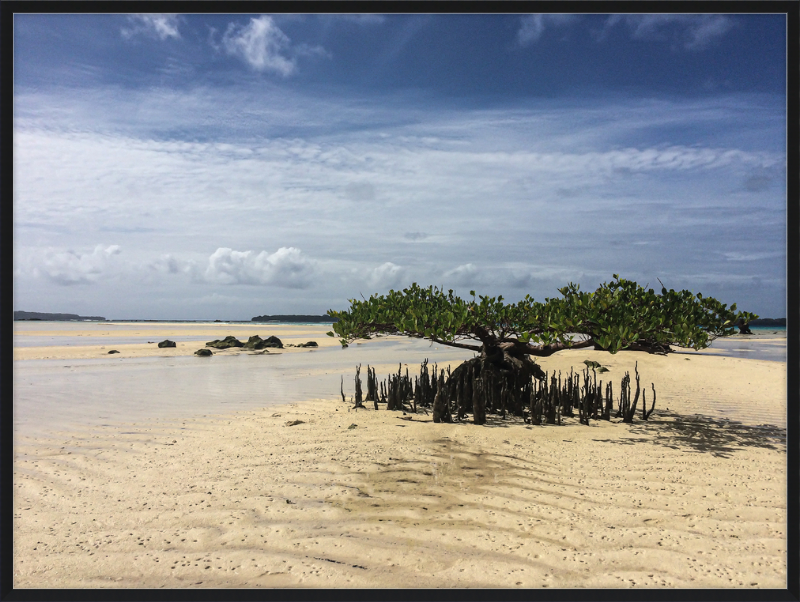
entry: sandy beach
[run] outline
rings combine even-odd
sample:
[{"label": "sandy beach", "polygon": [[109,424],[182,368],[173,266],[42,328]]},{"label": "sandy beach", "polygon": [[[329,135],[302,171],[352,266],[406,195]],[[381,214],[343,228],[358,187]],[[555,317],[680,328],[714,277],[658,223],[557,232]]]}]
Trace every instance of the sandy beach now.
[{"label": "sandy beach", "polygon": [[[565,351],[536,361],[547,371],[581,369],[585,359],[602,362],[615,386],[637,361],[643,387],[654,383],[659,398],[648,422],[593,421],[588,427],[568,418],[562,426],[534,426],[490,415],[488,425],[434,424],[430,415],[353,408],[339,397],[340,376],[349,401],[356,363],[372,364],[381,380],[401,362],[414,374],[423,358],[453,367],[472,353],[408,339],[371,341],[342,350],[325,325],[97,324],[15,323],[14,588],[487,588],[784,588],[786,579],[786,362],[718,355],[718,349],[658,356],[628,352]],[[209,340],[231,336],[276,335],[285,343],[318,342],[320,349],[285,348],[257,358],[237,350],[199,359],[192,354]],[[148,389],[134,404],[136,386],[169,362],[173,365],[159,383],[185,379],[186,405],[159,414]],[[215,390],[199,374],[231,386],[231,398],[253,400],[246,405],[221,405],[227,389]],[[785,336],[762,336],[758,345],[785,350]],[[112,383],[95,399],[88,392],[99,382]],[[169,337],[178,347],[161,350],[153,343]],[[75,401],[72,415],[48,411]],[[95,410],[119,405],[117,413],[104,418]]]}]

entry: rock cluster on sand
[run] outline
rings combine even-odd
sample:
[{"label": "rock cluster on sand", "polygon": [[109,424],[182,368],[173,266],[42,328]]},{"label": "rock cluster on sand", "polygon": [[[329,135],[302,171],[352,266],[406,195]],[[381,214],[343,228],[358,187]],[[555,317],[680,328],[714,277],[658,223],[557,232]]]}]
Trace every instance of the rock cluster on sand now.
[{"label": "rock cluster on sand", "polygon": [[283,344],[277,337],[273,336],[268,337],[267,340],[261,339],[259,335],[254,335],[249,338],[248,342],[244,344],[244,348],[256,350],[267,348],[283,348]]},{"label": "rock cluster on sand", "polygon": [[216,340],[206,343],[206,347],[212,347],[220,349],[225,349],[233,347],[239,347],[250,350],[260,350],[268,347],[273,348],[283,348],[283,345],[279,338],[271,336],[266,339],[261,339],[260,335],[254,335],[249,338],[247,343],[243,343],[233,336],[228,336],[221,340]]},{"label": "rock cluster on sand", "polygon": [[196,351],[195,350],[195,355],[202,356],[209,356],[213,355],[212,351],[208,349],[203,348]]},{"label": "rock cluster on sand", "polygon": [[176,343],[168,339],[158,343],[158,347],[161,348],[167,348],[176,347]]},{"label": "rock cluster on sand", "polygon": [[243,347],[244,344],[233,336],[228,336],[221,340],[216,340],[206,343],[206,347],[212,347],[220,349],[225,349],[233,347]]}]

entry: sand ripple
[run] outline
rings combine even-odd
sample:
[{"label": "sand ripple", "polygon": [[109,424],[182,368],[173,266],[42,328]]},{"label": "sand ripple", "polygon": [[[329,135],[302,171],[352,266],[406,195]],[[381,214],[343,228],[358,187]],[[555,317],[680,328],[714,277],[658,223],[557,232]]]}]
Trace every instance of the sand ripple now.
[{"label": "sand ripple", "polygon": [[508,587],[515,588],[656,587],[785,587],[785,450],[780,429],[766,430],[722,420],[712,422],[666,413],[645,424],[598,423],[547,428],[492,418],[488,426],[432,424],[429,416],[370,410],[350,411],[340,402],[320,401],[214,418],[88,429],[59,441],[29,440],[18,445],[15,480],[15,587]]}]

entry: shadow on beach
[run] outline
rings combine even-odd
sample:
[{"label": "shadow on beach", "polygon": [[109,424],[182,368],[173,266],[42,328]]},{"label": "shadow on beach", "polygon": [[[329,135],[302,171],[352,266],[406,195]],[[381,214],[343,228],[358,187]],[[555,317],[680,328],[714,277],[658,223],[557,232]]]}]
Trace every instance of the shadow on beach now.
[{"label": "shadow on beach", "polygon": [[[591,439],[594,441],[624,445],[654,444],[678,450],[689,450],[725,458],[745,448],[757,448],[786,451],[786,429],[773,425],[748,425],[732,420],[715,418],[703,415],[683,415],[667,411],[656,411],[647,422],[639,420],[628,426],[628,433],[639,436],[605,439]],[[487,415],[487,421],[483,428],[505,428],[522,425],[522,419],[510,416],[504,419],[497,415]],[[547,425],[542,427],[527,427],[530,428],[560,428],[554,425]],[[611,421],[623,426],[618,418]],[[569,418],[570,423],[576,422],[576,418]]]},{"label": "shadow on beach", "polygon": [[744,448],[758,448],[774,450],[785,450],[786,442],[786,429],[772,425],[746,425],[736,421],[699,415],[686,416],[670,412],[656,412],[649,421],[635,423],[630,426],[630,433],[644,435],[639,438],[630,438],[607,440],[601,441],[629,445],[650,443],[678,450],[689,449],[696,452],[709,453],[715,456],[725,458]]}]

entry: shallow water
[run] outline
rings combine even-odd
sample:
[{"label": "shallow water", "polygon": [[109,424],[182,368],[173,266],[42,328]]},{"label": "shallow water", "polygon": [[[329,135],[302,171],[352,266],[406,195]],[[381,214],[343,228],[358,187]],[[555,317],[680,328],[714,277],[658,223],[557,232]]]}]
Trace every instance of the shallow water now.
[{"label": "shallow water", "polygon": [[[106,345],[145,344],[149,342],[156,343],[163,341],[164,337],[155,337],[151,335],[133,336],[84,336],[14,335],[14,347],[40,347],[63,346]],[[211,340],[208,335],[193,335],[175,336],[171,335],[169,339],[176,342],[207,342]]]},{"label": "shallow water", "polygon": [[[94,426],[106,423],[131,422],[154,418],[179,419],[191,415],[218,414],[320,398],[334,399],[339,397],[341,375],[345,375],[344,390],[349,400],[353,393],[354,367],[363,364],[361,376],[365,383],[367,363],[376,368],[380,379],[398,369],[397,358],[402,356],[412,374],[418,373],[419,365],[426,357],[433,363],[459,362],[474,356],[471,351],[435,345],[423,340],[393,337],[354,344],[346,349],[327,347],[300,352],[282,353],[276,350],[264,355],[216,355],[211,358],[187,357],[160,357],[14,361],[14,429],[16,434],[33,435],[80,426]],[[701,351],[675,350],[688,356],[700,354],[786,362],[786,338],[769,332],[750,336],[738,335],[714,341],[711,347]],[[76,337],[68,331],[56,337],[59,345],[86,344],[99,337]],[[208,340],[207,336],[178,336],[173,329],[170,338],[177,341]],[[125,343],[120,337],[105,337],[100,342],[107,344]],[[54,324],[40,325],[43,331]],[[48,337],[32,336],[40,341]]]},{"label": "shallow water", "polygon": [[710,347],[700,351],[674,348],[675,352],[688,355],[708,355],[782,362],[786,362],[786,341],[785,332],[782,338],[766,335],[735,335],[731,337],[713,341]]},{"label": "shallow water", "polygon": [[263,355],[242,354],[227,356],[220,354],[210,358],[188,357],[104,358],[100,359],[15,361],[13,370],[14,432],[24,436],[43,434],[50,431],[115,422],[131,422],[154,418],[179,418],[191,415],[217,414],[319,398],[334,399],[340,397],[341,377],[345,375],[344,390],[349,400],[353,393],[354,366],[362,363],[361,379],[366,382],[366,364],[376,367],[380,378],[397,369],[398,352],[410,365],[410,373],[418,372],[419,363],[426,358],[431,362],[463,361],[474,355],[469,351],[431,345],[424,341],[401,339],[376,341],[347,348],[331,347],[291,353],[272,351]]}]

